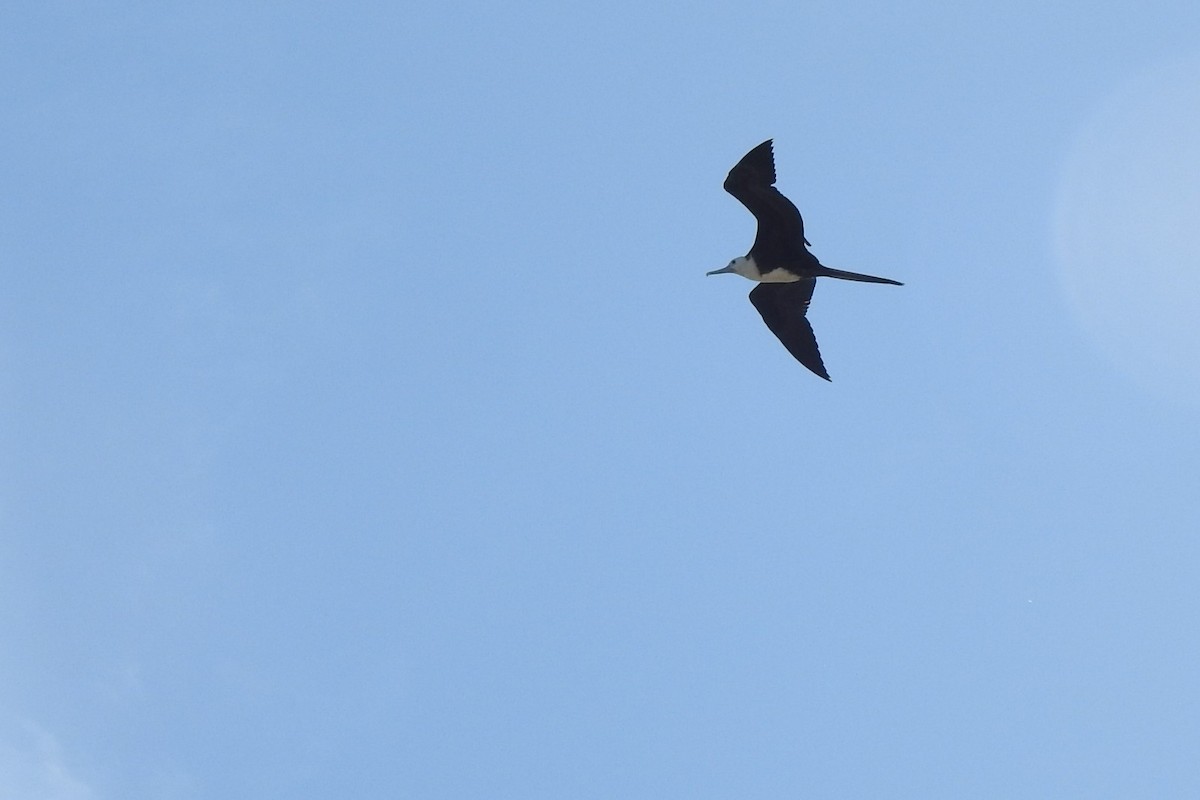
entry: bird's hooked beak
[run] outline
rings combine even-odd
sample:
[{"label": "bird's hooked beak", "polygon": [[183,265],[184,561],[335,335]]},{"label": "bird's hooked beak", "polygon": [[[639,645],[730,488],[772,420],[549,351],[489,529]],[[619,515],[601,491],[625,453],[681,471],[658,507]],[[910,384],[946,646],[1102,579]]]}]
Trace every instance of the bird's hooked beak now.
[{"label": "bird's hooked beak", "polygon": [[706,273],[706,276],[716,275],[717,274],[730,273],[735,271],[732,264],[731,264],[723,268],[712,271]]}]

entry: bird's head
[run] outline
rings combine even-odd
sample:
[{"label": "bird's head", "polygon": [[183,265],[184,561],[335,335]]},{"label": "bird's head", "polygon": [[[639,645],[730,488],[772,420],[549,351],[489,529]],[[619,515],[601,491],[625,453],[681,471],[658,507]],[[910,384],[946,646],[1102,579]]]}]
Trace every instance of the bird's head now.
[{"label": "bird's head", "polygon": [[728,273],[732,273],[740,275],[744,277],[751,277],[755,271],[753,263],[748,257],[743,256],[731,260],[726,267],[705,273],[711,275]]}]

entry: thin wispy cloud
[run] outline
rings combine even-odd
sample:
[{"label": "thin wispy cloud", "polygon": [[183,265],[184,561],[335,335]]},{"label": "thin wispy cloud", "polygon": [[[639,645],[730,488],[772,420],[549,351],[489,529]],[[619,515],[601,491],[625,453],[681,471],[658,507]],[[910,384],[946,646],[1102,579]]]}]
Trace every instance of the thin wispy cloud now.
[{"label": "thin wispy cloud", "polygon": [[21,721],[0,734],[0,800],[95,800],[98,796],[92,788],[73,774],[61,747],[53,735],[33,724]]}]

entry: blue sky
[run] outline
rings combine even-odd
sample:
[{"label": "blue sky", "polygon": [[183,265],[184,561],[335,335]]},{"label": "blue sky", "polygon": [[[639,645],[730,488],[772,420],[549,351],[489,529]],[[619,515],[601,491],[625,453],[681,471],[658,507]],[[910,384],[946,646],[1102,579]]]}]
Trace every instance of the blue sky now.
[{"label": "blue sky", "polygon": [[[564,4],[39,3],[5,9],[0,27],[0,537],[0,797],[33,800],[244,797],[471,798],[1193,797],[1200,793],[1199,375],[1200,213],[1200,8],[1193,3],[839,3]],[[737,276],[703,277],[750,247],[754,221],[720,186],[738,157],[774,137],[781,189],[803,210],[814,252],[828,265],[904,280],[904,288],[819,281],[810,313],[833,383],[799,367],[760,322]]]}]

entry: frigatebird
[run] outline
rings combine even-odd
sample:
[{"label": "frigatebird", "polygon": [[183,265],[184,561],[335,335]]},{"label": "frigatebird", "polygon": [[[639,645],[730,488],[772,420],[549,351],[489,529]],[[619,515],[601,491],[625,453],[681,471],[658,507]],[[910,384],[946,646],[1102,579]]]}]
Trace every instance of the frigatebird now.
[{"label": "frigatebird", "polygon": [[826,381],[831,380],[824,366],[812,328],[806,316],[817,276],[864,282],[904,285],[898,281],[824,266],[807,248],[803,220],[796,206],[775,187],[776,177],[772,140],[767,140],[750,151],[730,171],[724,183],[724,189],[743,204],[757,220],[757,234],[748,255],[734,259],[725,267],[706,274],[734,273],[758,282],[748,296],[768,327],[799,362]]}]

